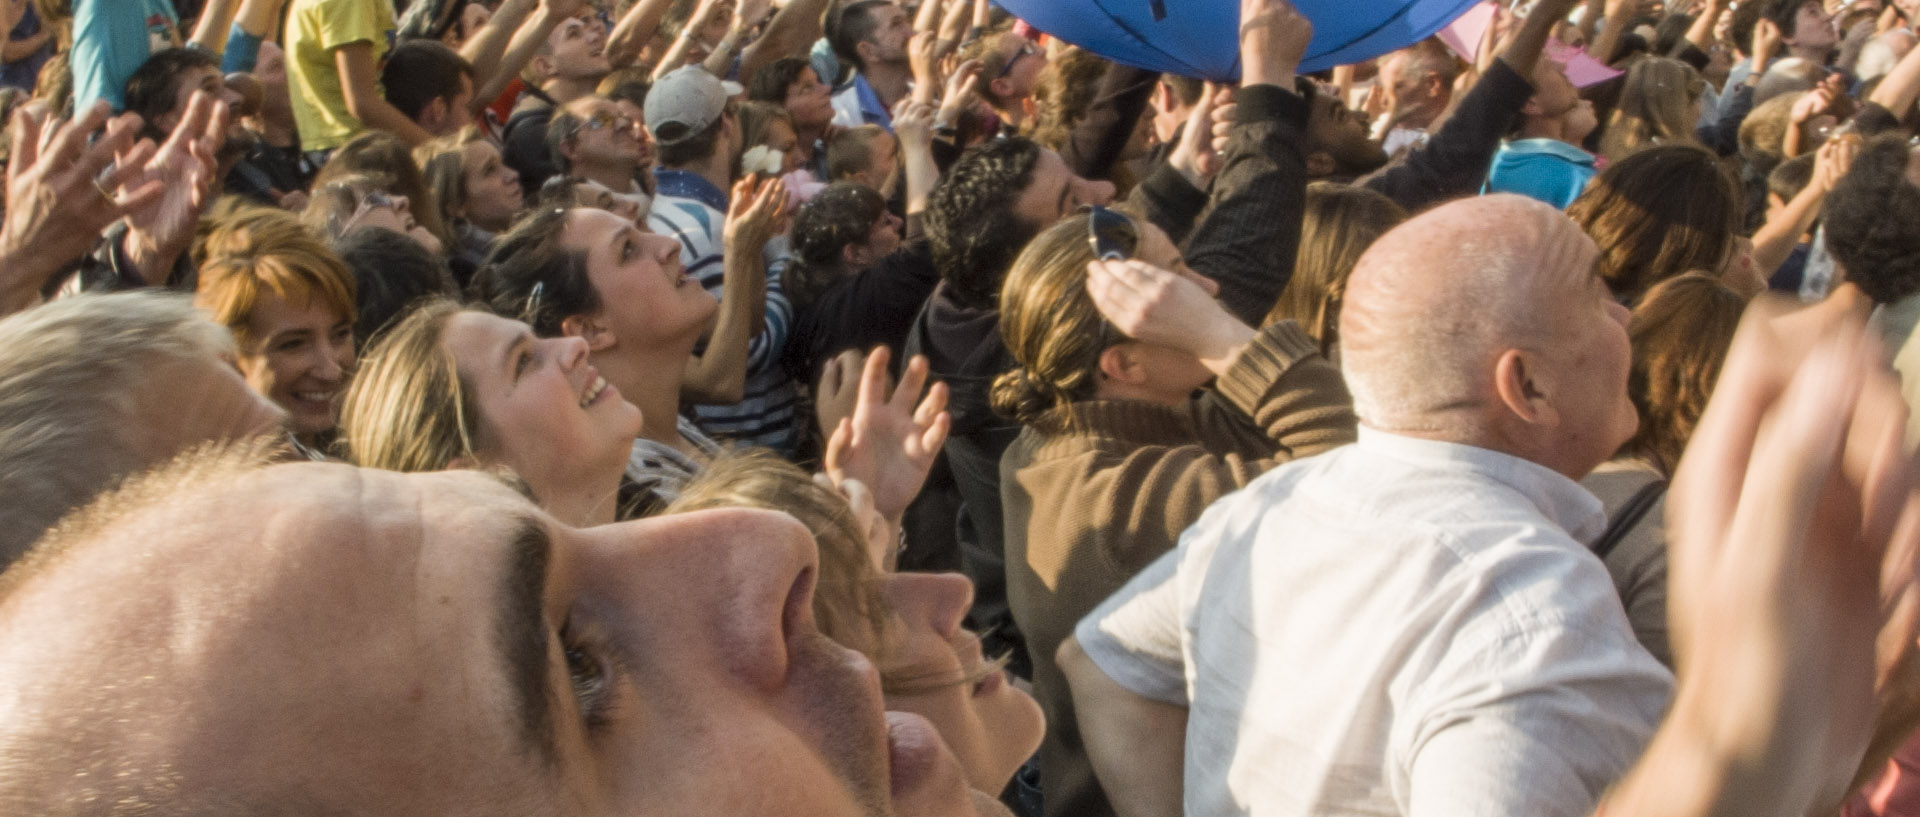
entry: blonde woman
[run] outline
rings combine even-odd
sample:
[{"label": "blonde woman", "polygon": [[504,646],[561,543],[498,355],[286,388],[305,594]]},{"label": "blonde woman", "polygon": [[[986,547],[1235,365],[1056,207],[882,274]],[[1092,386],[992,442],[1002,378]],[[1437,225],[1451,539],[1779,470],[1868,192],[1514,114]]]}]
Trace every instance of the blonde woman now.
[{"label": "blonde woman", "polygon": [[1696,143],[1694,128],[1699,117],[1706,83],[1693,68],[1676,60],[1665,58],[1645,58],[1634,63],[1628,72],[1616,107],[1610,116],[1600,142],[1601,154],[1610,161],[1617,161],[1645,147],[1657,144]]},{"label": "blonde woman", "polygon": [[1336,361],[1339,313],[1348,276],[1364,251],[1380,236],[1407,219],[1407,212],[1391,199],[1368,188],[1329,182],[1318,182],[1308,185],[1300,245],[1292,277],[1263,323],[1267,325],[1292,319],[1319,344],[1320,353],[1330,361]]},{"label": "blonde woman", "polygon": [[882,529],[862,489],[852,488],[844,495],[764,449],[732,452],[711,462],[668,509],[668,513],[732,507],[755,507],[781,511],[796,517],[814,533],[819,549],[819,576],[813,600],[814,616],[823,634],[865,655],[879,669],[887,710],[915,713],[928,719],[961,762],[973,790],[998,794],[1039,744],[1046,724],[1034,699],[1006,679],[1003,660],[983,656],[979,637],[960,626],[972,599],[972,585],[960,574],[882,572],[872,563],[872,531]]},{"label": "blonde woman", "polygon": [[587,343],[577,338],[537,338],[526,324],[440,300],[421,307],[397,324],[370,350],[346,398],[341,417],[344,449],[349,460],[358,465],[410,473],[455,468],[501,468],[517,474],[541,505],[570,526],[592,526],[632,516],[631,492],[623,499],[622,477],[629,451],[640,429],[641,413],[588,362]]}]

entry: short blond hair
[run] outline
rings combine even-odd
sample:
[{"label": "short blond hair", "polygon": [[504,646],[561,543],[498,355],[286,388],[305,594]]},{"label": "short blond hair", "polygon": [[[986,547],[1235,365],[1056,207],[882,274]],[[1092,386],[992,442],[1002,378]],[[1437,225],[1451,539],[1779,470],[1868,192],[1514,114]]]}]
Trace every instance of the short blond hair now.
[{"label": "short blond hair", "polygon": [[146,290],[115,294],[92,294],[51,302],[0,321],[0,435],[0,520],[0,570],[13,561],[61,516],[135,472],[154,464],[147,460],[152,448],[141,435],[148,424],[141,398],[171,384],[154,381],[157,374],[177,371],[181,364],[219,365],[219,358],[232,355],[233,339],[181,295]]}]

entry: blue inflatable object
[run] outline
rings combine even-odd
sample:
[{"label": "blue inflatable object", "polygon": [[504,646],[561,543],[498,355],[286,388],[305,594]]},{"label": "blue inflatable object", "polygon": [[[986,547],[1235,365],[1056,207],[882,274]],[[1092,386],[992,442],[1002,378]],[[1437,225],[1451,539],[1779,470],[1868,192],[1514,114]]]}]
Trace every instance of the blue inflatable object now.
[{"label": "blue inflatable object", "polygon": [[[1043,32],[1120,63],[1150,70],[1219,81],[1237,80],[1240,70],[1238,51],[1239,0],[996,0],[998,4]],[[1295,7],[1314,24],[1314,37],[1299,71],[1307,73],[1372,58],[1410,45],[1436,33],[1481,0],[1294,0]]]}]

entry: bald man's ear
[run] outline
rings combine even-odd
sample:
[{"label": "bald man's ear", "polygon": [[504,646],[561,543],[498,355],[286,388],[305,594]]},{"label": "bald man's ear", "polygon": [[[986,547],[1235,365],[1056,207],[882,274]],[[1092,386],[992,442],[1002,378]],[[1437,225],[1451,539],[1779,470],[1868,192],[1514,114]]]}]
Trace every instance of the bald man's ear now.
[{"label": "bald man's ear", "polygon": [[1537,381],[1524,353],[1517,349],[1506,349],[1497,360],[1495,372],[1495,390],[1501,402],[1516,416],[1529,424],[1553,426],[1558,425],[1558,415]]},{"label": "bald man's ear", "polygon": [[1308,153],[1305,158],[1305,165],[1309,178],[1327,176],[1333,174],[1337,168],[1336,163],[1330,153],[1323,151],[1314,151]]},{"label": "bald man's ear", "polygon": [[1523,116],[1532,117],[1544,116],[1544,109],[1540,106],[1537,96],[1529,98],[1522,108],[1522,112]]},{"label": "bald man's ear", "polygon": [[1107,379],[1132,386],[1140,386],[1145,384],[1148,378],[1147,368],[1139,355],[1135,354],[1136,346],[1131,343],[1122,343],[1105,349],[1100,355],[1099,364],[1100,371]]}]

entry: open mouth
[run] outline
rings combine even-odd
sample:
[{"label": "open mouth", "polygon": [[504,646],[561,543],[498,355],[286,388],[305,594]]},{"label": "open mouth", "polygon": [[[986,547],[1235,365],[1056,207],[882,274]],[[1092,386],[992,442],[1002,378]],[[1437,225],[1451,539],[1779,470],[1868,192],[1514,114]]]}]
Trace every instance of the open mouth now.
[{"label": "open mouth", "polygon": [[609,385],[604,378],[596,374],[590,381],[586,390],[579,402],[581,408],[587,408],[607,392]]}]

